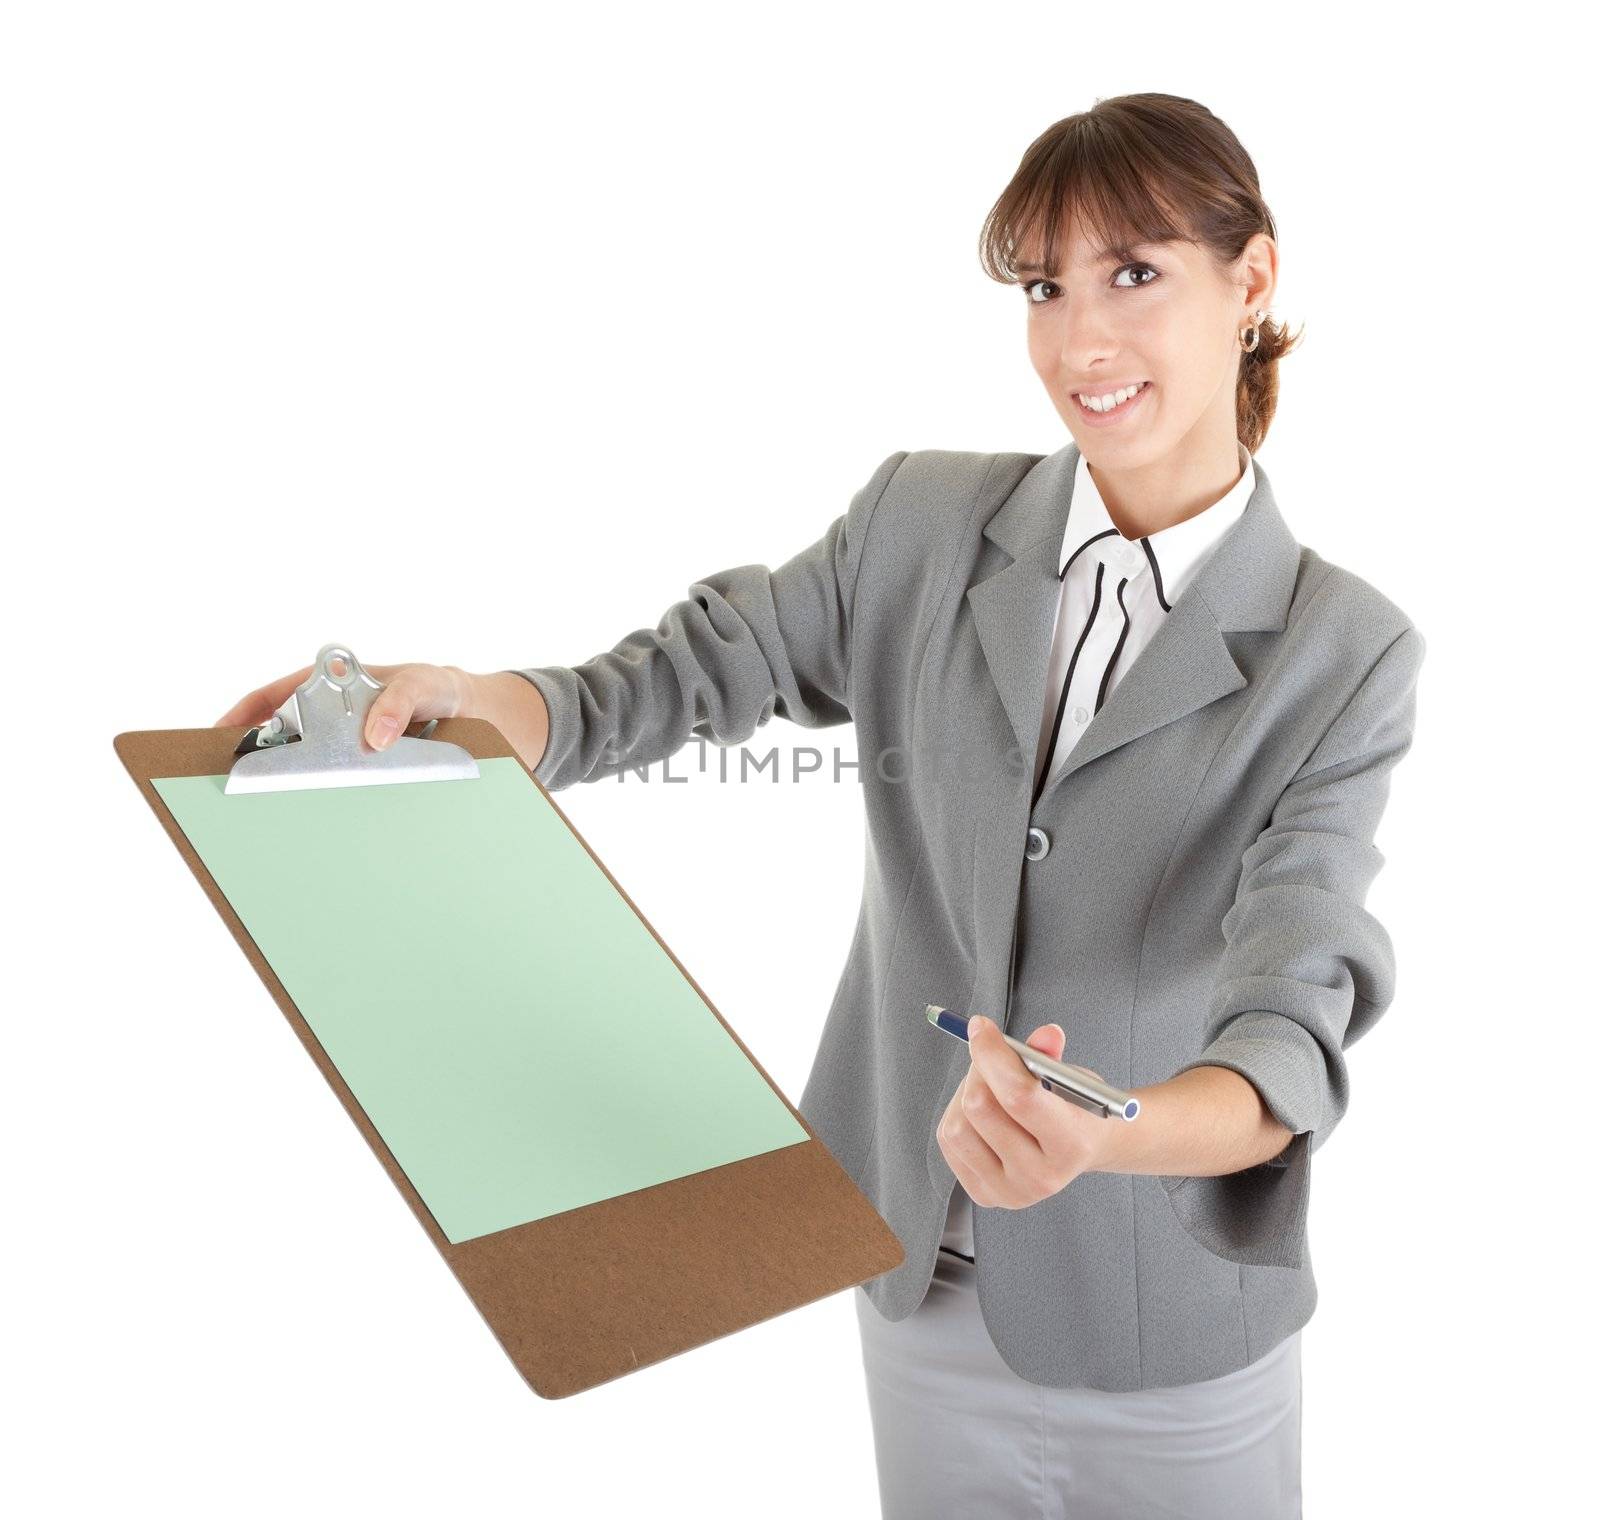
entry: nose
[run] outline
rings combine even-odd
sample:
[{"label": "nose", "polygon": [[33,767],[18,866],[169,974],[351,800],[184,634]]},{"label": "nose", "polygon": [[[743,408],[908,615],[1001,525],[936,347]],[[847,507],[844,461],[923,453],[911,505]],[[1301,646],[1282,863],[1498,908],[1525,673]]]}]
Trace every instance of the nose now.
[{"label": "nose", "polygon": [[1087,375],[1114,368],[1116,356],[1120,351],[1120,344],[1106,327],[1090,318],[1080,318],[1074,323],[1070,317],[1064,325],[1059,357],[1062,374],[1069,376]]},{"label": "nose", "polygon": [[1080,376],[1114,369],[1121,346],[1113,315],[1101,302],[1079,300],[1072,308],[1063,308],[1058,314],[1058,356],[1061,373],[1066,376]]}]

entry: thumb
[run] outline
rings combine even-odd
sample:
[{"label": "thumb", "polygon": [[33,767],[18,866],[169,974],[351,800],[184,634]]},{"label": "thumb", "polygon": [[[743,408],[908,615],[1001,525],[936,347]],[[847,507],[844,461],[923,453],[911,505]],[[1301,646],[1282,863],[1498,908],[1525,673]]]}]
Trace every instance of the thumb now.
[{"label": "thumb", "polygon": [[1057,1023],[1051,1023],[1040,1027],[1027,1037],[1025,1044],[1054,1059],[1060,1060],[1066,1045],[1064,1029]]},{"label": "thumb", "polygon": [[386,749],[404,731],[411,721],[415,706],[415,695],[410,686],[403,678],[397,678],[375,697],[368,711],[363,731],[363,737],[368,745],[377,750]]}]

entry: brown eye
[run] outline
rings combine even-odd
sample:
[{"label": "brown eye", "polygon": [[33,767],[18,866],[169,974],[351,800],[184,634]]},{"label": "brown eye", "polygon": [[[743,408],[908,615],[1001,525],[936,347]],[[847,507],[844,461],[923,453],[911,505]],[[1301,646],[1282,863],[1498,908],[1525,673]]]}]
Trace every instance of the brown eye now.
[{"label": "brown eye", "polygon": [[1123,266],[1116,271],[1116,276],[1120,277],[1123,273],[1131,272],[1136,270],[1146,272],[1151,278],[1140,280],[1131,285],[1121,285],[1120,288],[1140,288],[1151,283],[1156,279],[1160,278],[1159,272],[1146,263],[1131,263]]}]

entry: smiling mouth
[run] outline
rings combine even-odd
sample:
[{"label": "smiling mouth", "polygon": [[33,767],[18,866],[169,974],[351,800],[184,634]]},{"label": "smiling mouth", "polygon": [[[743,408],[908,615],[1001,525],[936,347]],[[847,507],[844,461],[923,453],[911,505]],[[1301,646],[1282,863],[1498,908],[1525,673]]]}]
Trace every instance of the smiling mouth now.
[{"label": "smiling mouth", "polygon": [[1078,393],[1074,393],[1073,400],[1081,419],[1096,425],[1111,425],[1141,407],[1146,393],[1152,388],[1152,384],[1147,381],[1140,383],[1134,394],[1104,410],[1099,410],[1085,404]]}]

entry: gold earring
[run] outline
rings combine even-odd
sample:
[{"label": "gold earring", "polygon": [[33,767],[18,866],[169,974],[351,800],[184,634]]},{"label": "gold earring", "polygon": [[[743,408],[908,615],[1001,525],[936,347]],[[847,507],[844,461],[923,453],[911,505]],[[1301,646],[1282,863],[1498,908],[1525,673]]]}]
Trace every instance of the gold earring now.
[{"label": "gold earring", "polygon": [[1254,320],[1253,324],[1241,330],[1239,335],[1241,346],[1245,353],[1253,352],[1257,347],[1259,340],[1259,325],[1265,314],[1262,310],[1258,310],[1253,313]]}]

